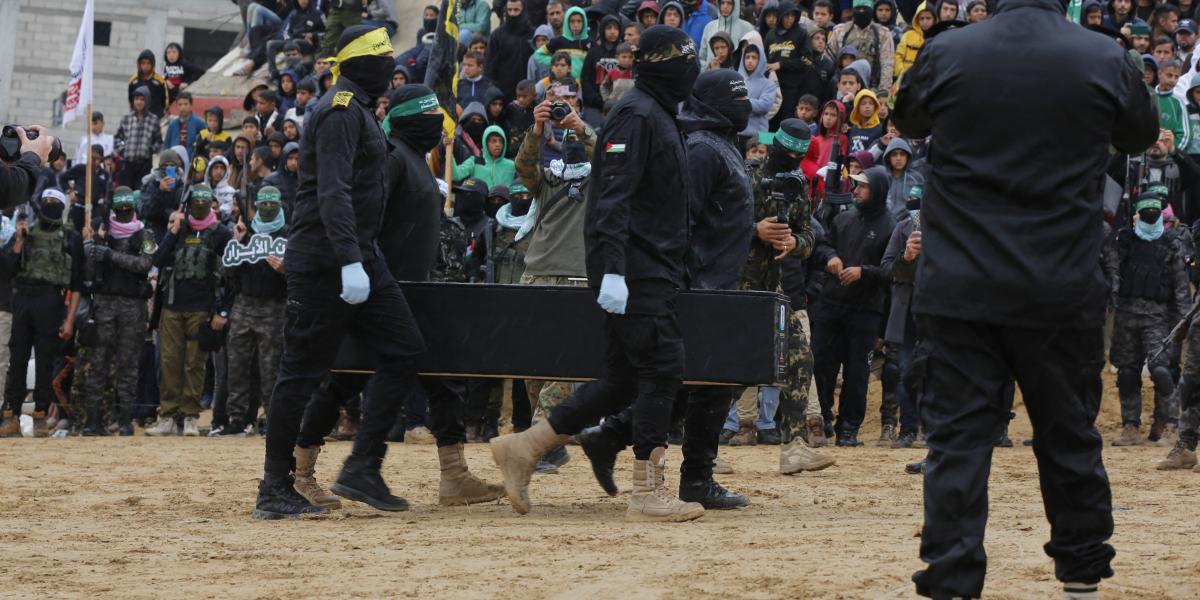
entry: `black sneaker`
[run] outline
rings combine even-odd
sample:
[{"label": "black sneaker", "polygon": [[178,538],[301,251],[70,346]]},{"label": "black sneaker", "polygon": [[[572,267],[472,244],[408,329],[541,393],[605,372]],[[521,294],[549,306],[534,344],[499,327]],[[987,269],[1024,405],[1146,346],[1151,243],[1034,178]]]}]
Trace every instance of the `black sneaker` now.
[{"label": "black sneaker", "polygon": [[858,439],[856,431],[844,430],[838,435],[836,440],[835,445],[841,447],[855,447],[862,446],[863,442]]},{"label": "black sneaker", "polygon": [[261,520],[272,520],[293,519],[308,515],[317,515],[329,513],[327,509],[312,504],[295,490],[291,476],[275,480],[266,477],[260,484],[255,508],[252,512],[252,517]]},{"label": "black sneaker", "polygon": [[776,427],[771,429],[766,429],[758,430],[756,434],[757,443],[761,445],[781,445],[781,438],[779,430]]},{"label": "black sneaker", "polygon": [[134,435],[134,429],[132,423],[123,423],[118,426],[118,435],[122,437],[126,437]]},{"label": "black sneaker", "polygon": [[580,446],[590,461],[593,473],[598,483],[609,496],[617,496],[618,488],[613,475],[616,457],[622,448],[615,445],[607,437],[599,426],[594,426],[586,429],[576,436]]},{"label": "black sneaker", "polygon": [[1006,433],[995,443],[995,447],[1000,448],[1012,448],[1014,444],[1011,438]]},{"label": "black sneaker", "polygon": [[722,430],[719,436],[719,445],[728,445],[731,439],[736,435],[737,431],[735,430],[722,429]]},{"label": "black sneaker", "polygon": [[1022,443],[1023,446],[1027,447],[1031,447],[1034,443],[1034,439],[1032,438],[1025,438]]},{"label": "black sneaker", "polygon": [[380,473],[382,457],[361,457],[352,454],[346,461],[335,483],[330,488],[331,492],[342,497],[367,504],[379,510],[392,512],[405,511],[410,507],[405,499],[392,495]]},{"label": "black sneaker", "polygon": [[679,487],[679,499],[688,502],[698,502],[706,509],[713,510],[728,510],[748,506],[748,500],[746,496],[732,492],[724,488],[714,480],[710,478],[706,480],[690,481],[681,481]]},{"label": "black sneaker", "polygon": [[238,423],[229,423],[229,424],[218,426],[214,428],[209,432],[208,437],[221,437],[226,438],[247,437],[249,428]]},{"label": "black sneaker", "polygon": [[920,474],[924,473],[926,464],[926,460],[922,460],[913,463],[909,463],[905,465],[905,472],[909,474]]},{"label": "black sneaker", "polygon": [[916,434],[911,432],[902,432],[896,440],[891,444],[891,448],[895,449],[902,448],[912,448],[916,438]]},{"label": "black sneaker", "polygon": [[496,424],[492,423],[487,423],[482,426],[480,433],[481,440],[485,443],[490,442],[491,439],[498,437],[499,433]]}]

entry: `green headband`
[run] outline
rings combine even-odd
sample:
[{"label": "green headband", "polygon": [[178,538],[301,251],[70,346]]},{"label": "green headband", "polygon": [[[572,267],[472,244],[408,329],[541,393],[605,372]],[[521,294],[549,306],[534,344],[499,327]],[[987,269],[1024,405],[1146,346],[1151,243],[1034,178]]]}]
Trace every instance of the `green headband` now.
[{"label": "green headband", "polygon": [[280,192],[276,189],[268,189],[264,188],[264,189],[259,190],[255,202],[255,206],[258,206],[264,203],[271,202],[279,203],[281,198]]},{"label": "green headband", "polygon": [[790,151],[801,153],[806,153],[811,143],[811,139],[802,139],[792,136],[781,129],[775,133],[774,140],[780,146]]},{"label": "green headband", "polygon": [[213,194],[211,190],[207,189],[201,189],[197,187],[192,190],[190,197],[190,199],[196,199],[207,200],[211,201],[213,198]]},{"label": "green headband", "polygon": [[510,197],[512,195],[527,193],[530,193],[527,187],[523,183],[519,182],[514,182],[509,188]]},{"label": "green headband", "polygon": [[413,98],[397,105],[389,110],[384,120],[382,127],[386,135],[390,135],[391,127],[390,122],[393,117],[405,117],[423,113],[440,107],[436,95],[430,94],[424,96]]},{"label": "green headband", "polygon": [[1138,201],[1134,206],[1134,211],[1139,212],[1144,209],[1151,208],[1161,210],[1162,208],[1162,201],[1157,198],[1149,198]]},{"label": "green headband", "polygon": [[857,8],[862,7],[871,8],[875,5],[872,0],[853,0],[852,4],[852,8]]},{"label": "green headband", "polygon": [[137,203],[133,192],[129,191],[125,192],[114,193],[112,200],[112,206],[121,205],[133,205]]}]

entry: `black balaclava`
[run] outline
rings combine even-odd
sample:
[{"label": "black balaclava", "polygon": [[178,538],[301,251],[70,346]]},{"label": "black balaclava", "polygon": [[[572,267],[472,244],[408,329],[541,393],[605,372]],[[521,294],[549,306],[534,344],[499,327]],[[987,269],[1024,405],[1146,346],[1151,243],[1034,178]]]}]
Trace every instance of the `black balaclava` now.
[{"label": "black balaclava", "polygon": [[532,197],[527,190],[516,194],[510,198],[511,214],[516,217],[527,215],[532,203]]},{"label": "black balaclava", "polygon": [[486,199],[483,194],[475,190],[470,190],[462,188],[455,189],[454,207],[456,216],[462,220],[464,224],[471,225],[483,219],[486,214],[485,209]]},{"label": "black balaclava", "polygon": [[[423,32],[427,33],[436,31],[438,17],[436,16],[432,18],[423,18]],[[439,11],[438,7],[434,5],[429,5],[424,8],[424,10],[434,9],[432,10]]]},{"label": "black balaclava", "polygon": [[689,106],[699,110],[696,104],[702,105],[718,113],[728,120],[734,133],[744,130],[747,126],[751,111],[751,105],[747,98],[748,92],[745,80],[738,72],[728,69],[715,69],[707,71],[698,77],[692,91],[692,95],[687,101]]},{"label": "black balaclava", "polygon": [[407,84],[394,90],[389,97],[390,110],[387,121],[391,136],[404,142],[420,152],[428,152],[440,144],[443,126],[443,115],[421,113],[402,115],[395,114],[397,109],[410,101],[429,97],[435,95],[431,89],[421,84]]},{"label": "black balaclava", "polygon": [[464,131],[482,150],[487,150],[483,140],[483,135],[487,125],[486,119],[482,115],[476,114],[472,114],[462,121],[461,126]]},{"label": "black balaclava", "polygon": [[861,29],[867,28],[873,20],[874,15],[874,11],[870,8],[862,6],[853,9],[853,22],[855,26]]},{"label": "black balaclava", "polygon": [[689,97],[693,85],[699,74],[699,68],[695,43],[686,32],[666,25],[655,25],[645,30],[641,36],[635,66],[635,87],[652,96],[669,111],[674,112],[679,104]]},{"label": "black balaclava", "polygon": [[56,188],[48,188],[43,191],[41,199],[39,201],[39,211],[38,222],[45,229],[50,230],[61,226],[63,222],[63,215],[65,208],[65,196],[61,191]]},{"label": "black balaclava", "polygon": [[496,185],[489,190],[488,197],[485,207],[486,214],[491,218],[495,218],[497,213],[502,206],[510,202],[508,186],[502,185]]},{"label": "black balaclava", "polygon": [[[770,147],[764,172],[769,175],[796,170],[800,167],[800,162],[807,149],[790,148],[785,145],[784,139],[793,139],[806,146],[811,142],[811,131],[806,123],[796,117],[782,120],[779,129]],[[800,158],[794,158],[792,154],[800,154]],[[787,137],[779,135],[784,133]]]},{"label": "black balaclava", "polygon": [[585,163],[589,162],[587,158],[585,149],[582,143],[573,135],[565,139],[562,146],[563,150],[563,158],[564,164],[571,165]]},{"label": "black balaclava", "polygon": [[[372,102],[386,92],[391,82],[391,77],[395,67],[395,60],[392,56],[370,55],[351,58],[338,64],[340,75],[346,77],[356,84],[366,92]],[[357,38],[373,31],[379,27],[359,24],[345,29],[340,37],[335,50],[339,52]]]}]

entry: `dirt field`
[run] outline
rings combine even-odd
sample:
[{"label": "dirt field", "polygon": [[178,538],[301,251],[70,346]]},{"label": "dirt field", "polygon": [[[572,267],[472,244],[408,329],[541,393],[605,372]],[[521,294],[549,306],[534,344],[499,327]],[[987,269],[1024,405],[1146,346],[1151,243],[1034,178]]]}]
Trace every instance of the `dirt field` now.
[{"label": "dirt field", "polygon": [[[910,574],[921,566],[917,556],[921,515],[921,479],[902,473],[902,463],[920,458],[921,450],[832,449],[840,464],[826,471],[789,478],[776,475],[776,447],[734,448],[721,451],[738,471],[720,480],[751,498],[752,507],[736,512],[711,512],[698,522],[679,525],[631,525],[623,523],[624,497],[606,498],[594,483],[586,460],[576,447],[561,474],[534,478],[534,513],[521,517],[505,503],[452,509],[436,507],[438,469],[433,446],[394,445],[385,467],[387,480],[415,506],[407,513],[384,515],[359,505],[322,520],[264,523],[249,519],[262,459],[262,441],[138,438],[0,439],[0,597],[231,598],[433,597],[440,598],[914,598]],[[1102,587],[1106,599],[1199,598],[1200,473],[1153,471],[1165,448],[1107,448],[1105,458],[1113,482],[1116,510],[1116,575]],[[1017,599],[1059,597],[1052,564],[1040,548],[1048,538],[1031,450],[1019,447],[997,451],[992,477],[987,598]],[[486,445],[471,445],[467,456],[477,472],[493,480],[497,476]],[[349,449],[349,443],[332,443],[317,474],[327,481]],[[1118,425],[1115,390],[1108,380],[1102,426],[1109,436]],[[1012,430],[1017,442],[1030,431],[1022,410]],[[878,436],[877,411],[872,411],[866,438]],[[628,483],[629,456],[619,466],[622,483]],[[678,451],[671,450],[671,467],[678,466]]]}]

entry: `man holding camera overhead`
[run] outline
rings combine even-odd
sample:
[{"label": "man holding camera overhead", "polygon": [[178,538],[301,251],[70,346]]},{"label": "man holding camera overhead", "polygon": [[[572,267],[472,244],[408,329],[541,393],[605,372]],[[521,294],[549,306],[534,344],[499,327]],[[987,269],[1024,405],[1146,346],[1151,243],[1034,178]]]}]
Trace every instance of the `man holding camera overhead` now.
[{"label": "man holding camera overhead", "polygon": [[0,209],[6,209],[27,200],[33,192],[40,167],[47,161],[56,139],[49,135],[42,126],[31,126],[28,131],[20,127],[10,126],[4,128],[3,136],[0,140]]}]

